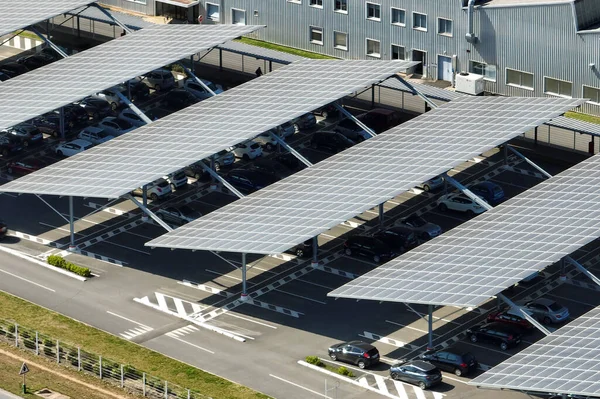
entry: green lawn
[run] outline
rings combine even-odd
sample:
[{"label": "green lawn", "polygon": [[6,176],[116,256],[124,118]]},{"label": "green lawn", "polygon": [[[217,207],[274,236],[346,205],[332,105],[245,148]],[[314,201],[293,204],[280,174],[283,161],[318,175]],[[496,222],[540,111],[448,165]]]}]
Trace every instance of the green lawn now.
[{"label": "green lawn", "polygon": [[193,389],[216,399],[247,399],[270,398],[265,395],[173,359],[64,316],[0,291],[0,318],[13,320],[19,324],[73,345],[117,362],[131,365],[137,369],[186,388]]},{"label": "green lawn", "polygon": [[587,122],[593,123],[600,124],[600,117],[595,116],[581,113],[572,111],[570,111],[565,114],[566,118],[567,117],[580,120]]},{"label": "green lawn", "polygon": [[299,56],[307,58],[316,59],[336,59],[336,58],[325,55],[320,54],[302,50],[280,45],[275,44],[250,38],[243,37],[238,41],[248,44],[256,46],[274,50]]}]

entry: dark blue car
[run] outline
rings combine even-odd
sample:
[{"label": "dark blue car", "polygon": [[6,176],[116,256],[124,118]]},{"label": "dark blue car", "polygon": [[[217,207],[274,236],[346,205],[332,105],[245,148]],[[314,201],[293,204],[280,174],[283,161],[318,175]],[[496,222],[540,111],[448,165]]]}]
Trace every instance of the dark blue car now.
[{"label": "dark blue car", "polygon": [[469,188],[470,191],[484,199],[490,204],[494,205],[504,201],[505,197],[504,191],[499,185],[489,181],[485,181],[474,185]]}]

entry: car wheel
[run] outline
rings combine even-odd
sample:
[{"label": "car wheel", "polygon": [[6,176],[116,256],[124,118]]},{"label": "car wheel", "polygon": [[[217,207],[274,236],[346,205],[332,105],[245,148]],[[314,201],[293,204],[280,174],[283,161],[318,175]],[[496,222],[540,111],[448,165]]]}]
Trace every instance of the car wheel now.
[{"label": "car wheel", "polygon": [[176,188],[175,184],[171,184],[170,187],[171,185],[171,190],[174,191],[176,190]]},{"label": "car wheel", "polygon": [[273,151],[274,147],[273,144],[269,143],[267,143],[266,146],[265,145],[267,151]]},{"label": "car wheel", "polygon": [[8,174],[13,174],[13,170],[10,166],[7,170]]},{"label": "car wheel", "polygon": [[248,161],[250,160],[249,156],[246,154],[244,154],[242,158],[243,160]]},{"label": "car wheel", "polygon": [[424,191],[429,192],[431,188],[430,187],[429,185],[424,185],[423,187]]},{"label": "car wheel", "polygon": [[359,360],[357,364],[360,369],[365,369],[366,365],[366,364],[363,360]]},{"label": "car wheel", "polygon": [[63,156],[63,152],[61,150],[57,150],[56,153],[58,156]]},{"label": "car wheel", "polygon": [[23,141],[23,146],[26,148],[28,148],[30,144],[29,141]]},{"label": "car wheel", "polygon": [[160,92],[161,91],[161,87],[158,83],[154,88],[156,92]]},{"label": "car wheel", "polygon": [[335,353],[332,353],[329,355],[332,360],[335,361],[337,360],[337,357]]},{"label": "car wheel", "polygon": [[375,256],[374,254],[373,259],[375,263],[380,263],[381,259],[380,256],[376,255]]},{"label": "car wheel", "polygon": [[53,133],[52,131],[52,136],[56,138],[59,136],[59,132],[58,131],[54,131]]},{"label": "car wheel", "polygon": [[111,104],[111,108],[114,112],[117,108],[117,104],[114,102],[112,102]]},{"label": "car wheel", "polygon": [[295,253],[297,257],[301,258],[302,257],[304,256],[304,252],[303,249],[296,249]]},{"label": "car wheel", "polygon": [[459,377],[463,375],[463,373],[462,369],[458,368],[457,367],[454,371],[454,374]]},{"label": "car wheel", "polygon": [[219,162],[215,162],[214,165],[215,171],[219,171],[221,170],[221,166]]},{"label": "car wheel", "polygon": [[396,380],[398,379],[398,374],[395,372],[391,372],[390,375],[391,379]]},{"label": "car wheel", "polygon": [[345,254],[349,256],[352,255],[352,250],[349,248],[345,248]]},{"label": "car wheel", "polygon": [[156,201],[158,198],[157,194],[156,193],[152,193],[150,196],[150,197],[152,201]]},{"label": "car wheel", "polygon": [[324,119],[326,119],[330,116],[329,115],[327,111],[323,111],[322,114],[321,114]]},{"label": "car wheel", "polygon": [[196,180],[200,180],[201,176],[200,173],[196,173],[195,172],[194,177]]},{"label": "car wheel", "polygon": [[500,349],[504,351],[506,351],[508,348],[508,344],[506,342],[502,342],[500,345]]},{"label": "car wheel", "polygon": [[545,324],[551,324],[552,320],[547,316],[546,316],[542,319],[542,323]]},{"label": "car wheel", "polygon": [[473,211],[469,209],[469,210],[466,211],[466,215],[470,218],[474,217],[475,215],[474,211]]},{"label": "car wheel", "polygon": [[440,211],[445,212],[449,209],[448,208],[446,204],[442,203],[440,203],[438,207]]},{"label": "car wheel", "polygon": [[418,383],[419,388],[422,388],[420,389],[425,390],[427,387],[427,385],[423,382],[422,381]]},{"label": "car wheel", "polygon": [[478,340],[477,336],[474,333],[472,336],[471,334],[470,340],[471,342],[476,343]]}]

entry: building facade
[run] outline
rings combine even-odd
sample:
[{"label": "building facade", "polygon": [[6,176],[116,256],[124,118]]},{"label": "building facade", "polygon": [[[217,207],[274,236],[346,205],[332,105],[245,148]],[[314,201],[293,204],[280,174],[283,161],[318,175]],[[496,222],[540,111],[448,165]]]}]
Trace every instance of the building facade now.
[{"label": "building facade", "polygon": [[[457,74],[464,71],[485,76],[485,90],[491,93],[512,96],[558,96],[591,98],[582,111],[600,115],[600,0],[199,0],[193,6],[203,23],[246,24],[262,24],[268,27],[256,33],[258,39],[346,59],[402,59],[422,61],[415,73],[428,80],[443,80],[453,83]],[[156,13],[159,0],[103,0],[108,3],[140,11],[141,2],[149,14]],[[190,0],[179,0],[189,8]],[[163,0],[174,4],[178,0]]]}]

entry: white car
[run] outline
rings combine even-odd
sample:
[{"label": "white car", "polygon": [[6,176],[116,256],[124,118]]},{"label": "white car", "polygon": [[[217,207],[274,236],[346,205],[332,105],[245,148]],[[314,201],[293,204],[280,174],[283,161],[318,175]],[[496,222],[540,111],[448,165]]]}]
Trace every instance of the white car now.
[{"label": "white car", "polygon": [[131,124],[136,127],[140,127],[146,125],[146,122],[143,121],[141,117],[137,115],[134,111],[129,108],[125,108],[117,117],[117,118],[125,121]]},{"label": "white car", "polygon": [[242,158],[246,160],[254,159],[262,155],[262,148],[260,144],[254,141],[250,140],[243,143],[238,144],[232,148],[233,155],[237,158]]},{"label": "white car", "polygon": [[261,147],[267,150],[267,151],[271,151],[276,148],[278,143],[276,139],[274,139],[269,131],[261,134],[255,138],[253,140],[261,145]]},{"label": "white car", "polygon": [[142,82],[152,89],[156,91],[167,90],[175,87],[175,81],[174,76],[170,70],[164,69],[159,69],[152,71],[145,75],[139,77],[138,80]]},{"label": "white car", "polygon": [[121,104],[122,102],[118,95],[115,92],[116,88],[110,88],[94,94],[91,96],[97,98],[107,101],[110,105],[112,109],[112,110],[116,110]]},{"label": "white car", "polygon": [[75,155],[88,149],[92,147],[93,143],[85,140],[79,139],[75,139],[75,140],[68,142],[60,144],[57,146],[55,151],[57,155],[69,157]]},{"label": "white car", "polygon": [[[188,78],[184,83],[184,89],[188,91],[198,98],[198,99],[203,100],[213,96],[193,78]],[[212,90],[215,94],[219,94],[224,91],[222,86],[211,82],[205,79],[201,79],[202,83],[203,83]]]},{"label": "white car", "polygon": [[96,145],[101,144],[108,141],[115,137],[109,134],[101,128],[90,126],[85,128],[76,136],[80,139],[88,141]]},{"label": "white car", "polygon": [[105,117],[102,121],[98,123],[98,127],[103,129],[111,135],[116,137],[135,129],[137,127],[122,119],[115,117]]},{"label": "white car", "polygon": [[[164,179],[159,179],[147,185],[147,197],[154,201],[158,200],[158,199],[168,195],[172,193],[171,187],[169,183]],[[136,196],[143,196],[143,188],[140,187],[134,190],[133,193]]]},{"label": "white car", "polygon": [[474,215],[483,213],[486,209],[470,198],[464,194],[460,193],[461,194],[448,194],[441,197],[438,203],[438,206],[441,211],[452,210]]},{"label": "white car", "polygon": [[187,176],[183,170],[180,170],[180,171],[173,173],[163,177],[170,185],[172,190],[174,190],[182,188],[187,186],[188,182]]}]

